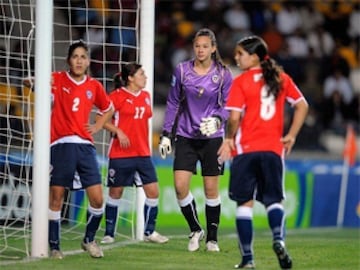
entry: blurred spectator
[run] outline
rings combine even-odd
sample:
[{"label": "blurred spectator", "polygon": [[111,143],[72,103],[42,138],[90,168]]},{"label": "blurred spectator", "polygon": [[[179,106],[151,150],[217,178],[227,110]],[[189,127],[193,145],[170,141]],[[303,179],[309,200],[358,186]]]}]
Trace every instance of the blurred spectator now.
[{"label": "blurred spectator", "polygon": [[341,71],[339,69],[335,69],[332,74],[325,79],[324,84],[324,97],[327,98],[331,98],[335,92],[338,92],[341,98],[344,102],[346,104],[350,104],[353,98],[353,93],[349,79],[343,75]]},{"label": "blurred spectator", "polygon": [[314,108],[313,107],[309,107],[309,109],[308,114],[302,127],[297,137],[296,143],[294,149],[300,149],[322,151],[326,151],[326,148],[322,145],[320,133],[323,132],[322,126],[317,123],[319,122],[318,115]]},{"label": "blurred spectator", "polygon": [[234,2],[225,12],[223,18],[224,18],[224,22],[232,29],[236,31],[241,31],[246,30],[244,31],[249,31],[250,27],[250,22],[249,15],[245,11],[243,8],[242,4],[239,2]]},{"label": "blurred spectator", "polygon": [[223,19],[227,26],[232,30],[233,34],[233,41],[235,45],[237,43],[236,42],[242,38],[251,34],[251,32],[250,28],[251,28],[249,15],[247,13],[243,8],[242,4],[239,2],[235,2],[224,12],[223,17]]},{"label": "blurred spectator", "polygon": [[274,58],[278,63],[280,65],[284,68],[285,72],[286,72],[293,78],[294,82],[298,85],[300,84],[304,77],[304,66],[300,63],[298,58],[291,55],[289,51],[289,47],[287,42],[284,42],[282,49],[279,52]]},{"label": "blurred spectator", "polygon": [[[88,8],[84,2],[84,1],[79,0],[75,0],[71,2],[72,9],[71,7],[71,10],[72,16],[71,20],[76,27],[74,27],[78,32],[79,33],[79,37],[83,36],[85,31],[86,31],[86,26],[88,21],[95,21],[99,18],[97,18],[98,14],[96,10],[94,9]],[[58,5],[62,5],[61,1]]]},{"label": "blurred spectator", "polygon": [[348,18],[351,11],[351,5],[347,1],[335,0],[329,1],[314,1],[320,5],[325,18],[324,26],[327,31],[329,31],[335,40],[340,39],[340,40],[347,36],[347,31],[344,30],[348,28],[349,22]]},{"label": "blurred spectator", "polygon": [[335,42],[333,38],[327,30],[326,32],[322,25],[317,25],[313,30],[308,33],[307,37],[307,41],[309,45],[309,46],[314,52],[315,56],[320,58],[326,56],[330,56],[333,51],[335,47]]},{"label": "blurred spectator", "polygon": [[186,59],[188,59],[192,58],[193,52],[192,42],[189,40],[190,41],[186,43],[185,46],[177,48],[173,53],[171,57],[171,62],[173,70],[179,62],[180,63]]},{"label": "blurred spectator", "polygon": [[137,40],[136,35],[136,28],[134,27],[136,20],[136,15],[128,12],[122,14],[121,21],[122,19],[121,27],[119,27],[119,22],[120,18],[116,19],[116,18],[112,16],[108,23],[109,26],[111,26],[108,38],[108,43],[118,46],[120,52],[122,61],[126,62],[127,61],[132,61],[137,60],[132,56],[136,51],[136,44]]},{"label": "blurred spectator", "polygon": [[300,28],[297,28],[294,32],[294,33],[289,35],[286,39],[288,46],[289,53],[291,56],[303,59],[307,57],[309,54],[309,49],[307,41],[304,34],[303,33]]},{"label": "blurred spectator", "polygon": [[347,62],[350,68],[353,69],[359,67],[359,60],[356,55],[355,53],[355,49],[351,46],[353,45],[349,37],[347,37],[337,41],[336,47],[337,51],[341,57],[343,57]]},{"label": "blurred spectator", "polygon": [[304,79],[299,85],[299,86],[306,98],[309,103],[310,107],[314,107],[315,111],[319,111],[318,105],[320,104],[323,97],[323,87],[321,79],[319,66],[321,66],[321,58],[315,56],[314,51],[310,47],[308,57],[303,61],[304,69]]},{"label": "blurred spectator", "polygon": [[322,81],[323,80],[328,76],[333,73],[333,70],[338,69],[340,70],[342,74],[346,77],[349,77],[351,72],[350,67],[346,59],[340,55],[339,51],[335,48],[332,54],[328,57],[324,57],[322,60],[323,62],[321,66],[322,77]]},{"label": "blurred spectator", "polygon": [[26,40],[18,40],[11,51],[9,57],[9,65],[8,70],[9,74],[10,84],[17,87],[22,85],[22,78],[31,75],[26,73],[34,69],[35,65],[35,59],[34,55],[30,53],[31,48],[29,48]]},{"label": "blurred spectator", "polygon": [[217,30],[217,39],[222,42],[217,43],[219,50],[220,54],[222,55],[223,61],[227,64],[233,63],[234,61],[234,44],[232,34],[233,34],[231,30],[227,27],[223,27]]},{"label": "blurred spectator", "polygon": [[274,23],[273,24],[272,22],[267,25],[266,29],[261,36],[268,45],[268,51],[271,57],[273,57],[279,53],[280,49],[284,46],[284,42],[285,42],[284,38],[277,29]]},{"label": "blurred spectator", "polygon": [[304,33],[307,33],[314,30],[315,29],[319,26],[323,25],[324,21],[324,16],[314,7],[314,3],[312,1],[308,1],[304,3],[302,7],[300,7],[299,12],[301,20],[301,28]]},{"label": "blurred spectator", "polygon": [[273,17],[274,15],[271,9],[270,9],[266,6],[270,3],[264,1],[260,1],[255,0],[251,1],[243,1],[243,4],[245,9],[249,13],[251,24],[251,31],[258,35],[262,35],[265,30],[266,32],[267,26],[268,24],[273,22]]},{"label": "blurred spectator", "polygon": [[279,32],[284,35],[288,35],[293,34],[300,26],[301,28],[301,20],[299,12],[291,1],[286,1],[282,2],[282,8],[275,14],[276,25]]},{"label": "blurred spectator", "polygon": [[333,73],[326,78],[324,82],[324,103],[322,109],[323,116],[322,118],[323,124],[326,129],[332,129],[333,131],[341,133],[345,130],[346,124],[349,121],[354,120],[355,115],[353,109],[353,100],[354,96],[349,79],[342,74],[341,70],[337,69],[334,69]]},{"label": "blurred spectator", "polygon": [[349,28],[348,33],[349,35],[352,39],[355,44],[355,54],[357,55],[357,59],[359,59],[360,57],[360,2],[356,2],[353,8],[353,10],[349,17]]},{"label": "blurred spectator", "polygon": [[101,23],[97,20],[99,19],[93,19],[95,20],[90,21],[86,30],[83,35],[82,40],[84,40],[88,46],[90,50],[90,52],[94,51],[97,48],[101,48],[106,40],[106,32],[105,28],[103,28]]}]

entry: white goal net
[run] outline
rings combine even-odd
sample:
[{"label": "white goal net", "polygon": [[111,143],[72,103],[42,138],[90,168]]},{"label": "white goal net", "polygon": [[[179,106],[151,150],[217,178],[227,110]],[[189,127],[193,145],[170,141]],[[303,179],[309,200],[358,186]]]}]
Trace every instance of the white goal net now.
[{"label": "white goal net", "polygon": [[[0,0],[0,146],[0,259],[16,259],[25,257],[30,255],[31,230],[31,203],[33,143],[34,103],[37,93],[22,85],[22,78],[34,75],[35,51],[35,0]],[[67,48],[71,42],[81,39],[88,44],[91,56],[90,74],[102,82],[107,91],[112,91],[112,76],[120,70],[121,65],[128,62],[139,61],[139,38],[140,0],[81,0],[77,1],[65,0],[54,0],[53,19],[53,43],[52,70],[63,70],[67,68],[66,63]],[[62,242],[82,237],[84,232],[84,223],[86,219],[86,194],[82,191],[68,192],[62,214]],[[135,189],[127,189],[123,197],[119,210],[119,216],[117,230],[118,238],[134,238],[135,216]],[[106,177],[108,136],[105,131],[94,136],[105,187]],[[103,236],[104,221],[97,237]],[[104,200],[108,189],[104,188]]]}]

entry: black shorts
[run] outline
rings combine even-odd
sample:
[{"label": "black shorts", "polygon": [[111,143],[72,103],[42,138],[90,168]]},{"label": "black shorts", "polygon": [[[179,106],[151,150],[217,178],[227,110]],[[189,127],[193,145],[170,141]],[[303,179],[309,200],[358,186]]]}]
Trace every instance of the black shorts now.
[{"label": "black shorts", "polygon": [[173,170],[183,170],[192,172],[196,173],[197,162],[200,161],[201,167],[201,172],[202,176],[217,176],[223,174],[224,168],[223,164],[219,164],[217,152],[221,145],[223,140],[221,137],[217,138],[207,139],[191,139],[179,136],[177,136],[175,143],[175,157],[173,166]]},{"label": "black shorts", "polygon": [[283,181],[284,177],[283,175],[284,167],[282,158],[273,152],[254,152],[252,153],[246,153],[235,157],[232,162],[230,168],[229,197],[240,205],[250,200],[255,199],[267,206],[268,206],[274,203],[281,202],[284,198],[284,185]]}]

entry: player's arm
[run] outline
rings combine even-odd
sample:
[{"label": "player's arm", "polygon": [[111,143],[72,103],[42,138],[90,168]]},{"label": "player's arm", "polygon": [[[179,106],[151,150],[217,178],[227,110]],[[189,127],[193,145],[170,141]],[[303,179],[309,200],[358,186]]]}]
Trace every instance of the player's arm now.
[{"label": "player's arm", "polygon": [[[130,141],[126,134],[119,128],[114,125],[109,119],[103,126],[103,128],[110,132],[112,134],[118,139],[121,146],[121,147],[126,148],[130,146]],[[100,112],[99,114],[98,112],[95,118],[97,121],[101,116]]]},{"label": "player's arm", "polygon": [[99,116],[100,117],[96,117],[95,122],[95,124],[86,124],[88,132],[93,135],[94,134],[103,128],[104,124],[108,122],[110,120],[114,113],[114,109],[112,103],[111,105],[107,111],[102,112]]},{"label": "player's arm", "polygon": [[302,99],[294,105],[294,113],[291,125],[286,135],[280,139],[284,146],[286,154],[290,153],[294,144],[295,144],[296,138],[306,118],[308,111],[308,104],[305,99]]},{"label": "player's arm", "polygon": [[231,157],[231,151],[235,149],[234,138],[235,136],[241,120],[242,112],[240,111],[235,110],[231,110],[226,125],[225,137],[223,142],[218,151],[219,160],[223,162],[229,160]]}]

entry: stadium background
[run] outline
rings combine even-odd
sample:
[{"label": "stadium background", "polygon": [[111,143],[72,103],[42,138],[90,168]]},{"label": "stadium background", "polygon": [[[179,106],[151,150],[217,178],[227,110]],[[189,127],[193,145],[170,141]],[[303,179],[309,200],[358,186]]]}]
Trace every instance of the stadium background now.
[{"label": "stadium background", "polygon": [[[154,91],[155,115],[154,154],[157,154],[157,132],[161,132],[162,120],[171,73],[176,64],[181,61],[192,57],[192,35],[201,27],[209,27],[216,33],[219,51],[226,63],[230,65],[235,76],[238,72],[233,60],[233,49],[236,41],[245,36],[255,34],[264,38],[269,45],[270,54],[294,79],[310,103],[310,112],[297,140],[293,153],[287,158],[286,184],[288,227],[307,227],[336,226],[340,188],[343,171],[343,155],[345,133],[347,124],[352,124],[359,135],[360,76],[360,1],[272,1],[196,0],[194,1],[157,1],[155,37],[155,82]],[[358,163],[350,169],[343,226],[360,227],[360,168]],[[332,107],[331,97],[326,95],[325,85],[334,75],[334,70],[339,70],[343,77],[352,87],[352,101],[343,103],[344,108],[340,114],[328,115]],[[169,192],[172,185],[171,169],[167,171],[162,160],[155,157],[159,173],[162,196],[166,203],[161,204],[159,223],[173,225],[182,221],[166,215],[170,203]],[[233,213],[236,205],[227,199],[227,184],[228,178],[227,174],[222,177],[221,186],[223,205],[221,226],[233,226]],[[256,227],[267,227],[266,215],[262,208],[258,205],[255,212]],[[198,197],[202,198],[202,184],[199,176],[195,176],[192,184]],[[170,165],[171,161],[166,161],[165,165]],[[357,136],[357,146],[360,140]],[[359,150],[356,159],[359,160]],[[341,94],[343,89],[338,89]]]},{"label": "stadium background", "polygon": [[[261,35],[269,44],[271,56],[278,61],[293,78],[305,95],[310,104],[310,113],[300,134],[294,151],[286,161],[287,170],[286,183],[288,227],[300,227],[335,226],[339,200],[340,183],[342,175],[344,139],[347,124],[353,124],[358,135],[360,130],[359,125],[360,72],[359,31],[360,1],[245,1],[223,0],[166,1],[158,0],[156,4],[154,87],[153,151],[161,188],[159,226],[172,226],[185,225],[177,206],[173,189],[171,166],[171,158],[163,162],[157,155],[157,146],[172,69],[178,62],[191,57],[191,37],[201,27],[208,27],[215,31],[220,52],[227,64],[232,68],[234,75],[238,72],[232,59],[234,45],[239,38],[251,34]],[[351,85],[353,97],[351,102],[343,105],[345,112],[330,119],[326,113],[329,109],[329,101],[324,94],[324,85],[327,78],[332,76],[335,69],[340,70],[343,76]],[[360,166],[357,162],[350,170],[345,211],[344,226],[360,227],[360,189],[359,184]],[[227,199],[227,190],[228,170],[221,180],[221,187],[223,206],[221,226],[233,226],[233,218],[235,205]],[[255,213],[256,227],[267,227],[263,210],[257,207]],[[199,205],[201,205],[202,184],[198,174],[192,182],[194,193],[199,196]],[[91,72],[94,76],[101,77],[98,65],[92,65]],[[132,45],[134,33],[129,32],[125,41]],[[101,11],[93,13],[93,20],[98,21]],[[92,48],[92,59],[97,59],[96,48]],[[82,196],[80,191],[75,197],[81,204]],[[132,52],[124,52],[124,62]],[[77,218],[81,218],[81,213],[73,213]],[[111,83],[106,90],[111,91]],[[106,38],[117,38],[110,35]],[[16,176],[16,165],[13,169]],[[200,212],[202,220],[204,213]],[[79,39],[82,34],[79,30]],[[107,74],[112,75],[111,70]]]}]

